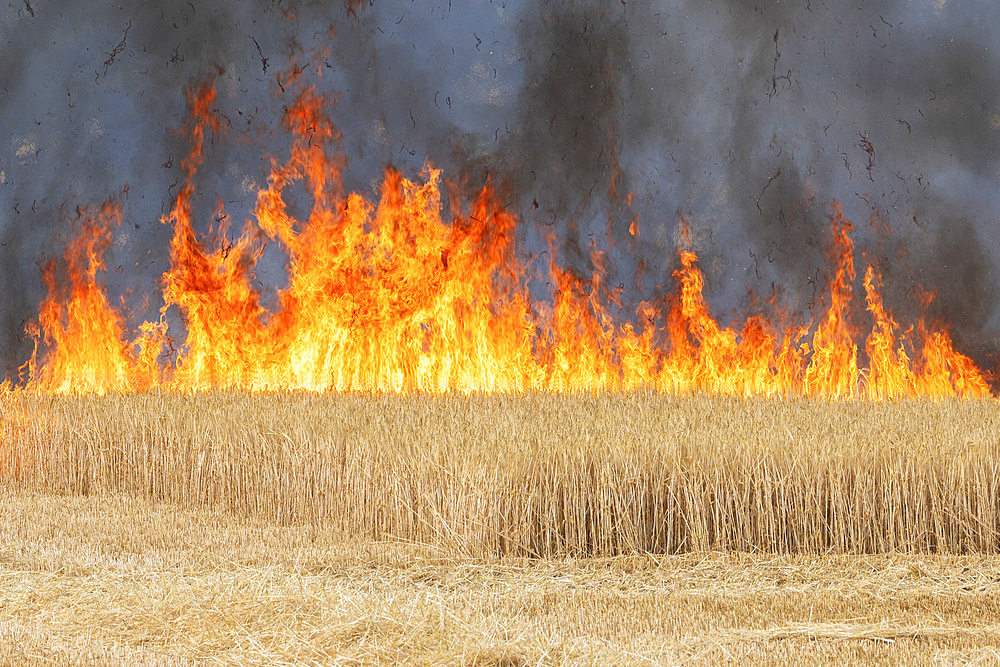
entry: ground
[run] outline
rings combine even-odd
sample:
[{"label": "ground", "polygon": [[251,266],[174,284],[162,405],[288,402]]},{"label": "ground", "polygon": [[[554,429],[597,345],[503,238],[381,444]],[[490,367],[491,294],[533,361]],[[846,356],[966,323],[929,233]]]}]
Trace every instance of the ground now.
[{"label": "ground", "polygon": [[305,526],[283,526],[205,509],[195,510],[121,496],[60,496],[0,490],[0,664],[60,663],[188,664],[204,662],[289,664],[379,662],[512,664],[775,663],[995,663],[1000,657],[1000,557],[893,555],[796,556],[735,553],[700,553],[671,556],[639,555],[594,559],[468,558],[411,543],[359,541]]}]

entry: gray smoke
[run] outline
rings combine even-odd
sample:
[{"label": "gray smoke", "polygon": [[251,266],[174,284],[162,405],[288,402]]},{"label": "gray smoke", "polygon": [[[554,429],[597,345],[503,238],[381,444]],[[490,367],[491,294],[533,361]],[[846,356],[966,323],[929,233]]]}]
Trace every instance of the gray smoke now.
[{"label": "gray smoke", "polygon": [[[1000,143],[999,41],[991,30],[1000,13],[989,1],[771,2],[472,1],[278,2],[73,3],[12,1],[0,13],[0,37],[7,67],[0,71],[0,259],[5,297],[0,310],[0,346],[8,375],[28,354],[20,332],[41,296],[38,262],[58,251],[75,206],[105,199],[130,184],[123,227],[109,257],[108,281],[142,317],[154,315],[158,302],[142,310],[139,295],[153,293],[166,262],[169,229],[157,222],[176,190],[186,140],[174,132],[185,120],[184,88],[214,75],[228,135],[211,147],[199,184],[199,219],[206,230],[219,198],[236,221],[246,215],[271,155],[282,155],[287,143],[273,130],[288,98],[275,75],[326,44],[319,89],[339,96],[334,112],[350,161],[344,185],[370,194],[388,163],[413,176],[428,158],[469,193],[489,178],[504,187],[505,202],[523,218],[523,245],[532,256],[544,254],[547,235],[557,239],[561,259],[587,274],[592,243],[607,250],[614,283],[623,284],[626,305],[651,296],[657,283],[670,287],[679,215],[689,219],[708,282],[708,299],[721,320],[744,316],[756,306],[748,294],[768,296],[775,287],[788,307],[806,316],[821,303],[831,199],[838,199],[856,227],[859,275],[868,260],[885,272],[885,300],[903,321],[914,314],[918,288],[938,292],[931,314],[952,324],[959,347],[987,364],[1000,343],[995,272],[1000,249],[994,230],[1000,198],[996,175]],[[257,277],[272,291],[281,284],[280,252],[271,250]],[[638,266],[646,267],[642,290],[633,286]],[[639,238],[627,234],[633,216],[639,217]],[[614,177],[619,197],[609,196]]]}]

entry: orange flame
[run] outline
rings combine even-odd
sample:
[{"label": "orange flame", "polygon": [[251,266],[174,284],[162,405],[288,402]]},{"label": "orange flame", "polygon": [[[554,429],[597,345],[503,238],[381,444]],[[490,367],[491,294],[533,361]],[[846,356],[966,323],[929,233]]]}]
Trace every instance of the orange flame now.
[{"label": "orange flame", "polygon": [[830,298],[830,306],[813,336],[811,359],[805,373],[805,394],[820,393],[834,397],[851,396],[856,393],[859,371],[857,363],[857,348],[848,319],[853,290],[851,284],[855,277],[853,258],[853,243],[849,235],[854,226],[844,217],[839,203],[833,202],[834,213],[831,219],[832,227],[832,255],[836,263],[835,271],[828,287]]},{"label": "orange flame", "polygon": [[[44,390],[59,393],[80,392],[105,393],[111,391],[134,391],[149,388],[158,382],[159,370],[156,365],[160,328],[147,322],[142,326],[140,336],[133,341],[126,340],[121,316],[111,305],[103,289],[97,282],[97,274],[105,269],[103,255],[111,242],[113,229],[120,225],[122,218],[121,202],[111,200],[98,209],[80,208],[75,224],[78,232],[65,253],[66,281],[58,280],[56,264],[51,262],[43,268],[43,278],[49,293],[41,303],[38,322],[27,325],[27,332],[35,341],[34,351],[24,367],[35,385]],[[43,364],[38,360],[39,342],[43,342],[50,349]]]},{"label": "orange flame", "polygon": [[[863,345],[869,368],[860,367],[857,331],[851,322],[854,269],[852,226],[835,202],[831,219],[829,304],[817,325],[778,328],[762,315],[753,316],[736,329],[718,324],[704,298],[705,279],[685,230],[673,294],[658,301],[639,304],[636,323],[615,323],[622,304],[606,285],[605,256],[594,247],[589,281],[558,265],[550,238],[549,279],[554,288],[551,304],[534,303],[528,288],[529,268],[517,254],[516,219],[489,182],[463,212],[443,218],[442,172],[427,165],[415,181],[387,168],[378,202],[342,190],[338,133],[326,113],[327,100],[308,88],[286,112],[283,124],[293,138],[288,161],[273,164],[266,186],[259,191],[252,218],[231,241],[228,226],[214,231],[221,241],[211,250],[194,230],[192,200],[207,138],[220,132],[212,86],[204,86],[191,97],[190,152],[183,162],[185,181],[164,223],[171,225],[170,267],[162,277],[164,306],[159,323],[144,322],[130,341],[123,318],[97,282],[113,229],[122,220],[120,203],[82,212],[76,235],[65,254],[66,280],[50,264],[44,274],[48,290],[37,322],[28,328],[36,347],[26,366],[29,387],[54,392],[136,391],[158,386],[183,392],[215,389],[424,392],[604,391],[649,387],[665,392],[887,399],[909,396],[990,396],[986,375],[967,357],[956,351],[948,334],[921,323],[902,332],[878,292],[881,279],[870,265],[864,273],[865,302],[874,324]],[[278,243],[288,255],[288,282],[273,310],[266,308],[251,276],[264,243]],[[163,361],[170,312],[180,313],[186,335],[175,360]],[[313,202],[304,220],[289,214],[285,192],[295,183],[304,185]],[[636,219],[629,234],[638,235]]]}]

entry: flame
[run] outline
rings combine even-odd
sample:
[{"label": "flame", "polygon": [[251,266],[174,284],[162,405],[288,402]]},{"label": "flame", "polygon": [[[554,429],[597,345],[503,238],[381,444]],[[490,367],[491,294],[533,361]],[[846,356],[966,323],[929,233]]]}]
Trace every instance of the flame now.
[{"label": "flame", "polygon": [[[303,90],[282,121],[292,140],[288,160],[274,163],[243,230],[232,232],[220,207],[214,245],[195,232],[192,199],[207,140],[221,132],[212,85],[188,96],[192,112],[186,131],[192,147],[182,164],[186,178],[164,223],[171,226],[170,266],[161,279],[164,304],[158,321],[142,323],[132,335],[100,283],[104,253],[122,216],[121,201],[82,211],[61,265],[51,264],[43,271],[48,293],[28,331],[36,346],[24,369],[29,387],[53,393],[135,391],[156,387],[185,392],[215,389],[412,392],[618,391],[649,387],[663,392],[891,399],[910,396],[989,397],[987,376],[955,348],[947,332],[921,323],[902,331],[878,292],[882,278],[868,265],[863,282],[871,332],[861,338],[852,303],[855,276],[852,226],[837,203],[832,205],[827,302],[817,324],[777,326],[761,313],[734,327],[719,325],[704,298],[705,279],[684,225],[671,294],[637,306],[635,321],[620,323],[623,304],[607,282],[606,257],[596,246],[591,249],[593,272],[587,279],[558,264],[556,242],[550,238],[548,280],[553,287],[551,302],[536,302],[527,284],[533,269],[518,251],[516,220],[491,182],[466,206],[453,194],[445,207],[443,173],[428,164],[414,181],[389,167],[385,172],[378,202],[342,189],[338,133],[327,114],[328,101],[311,89]],[[288,281],[271,309],[253,282],[255,262],[268,242],[286,251]],[[301,221],[289,213],[285,192],[297,183],[310,194],[311,208]],[[167,327],[173,312],[184,322],[184,339],[174,355]],[[628,234],[638,236],[638,218],[634,218]],[[868,366],[859,361],[860,340]]]},{"label": "flame", "polygon": [[[110,201],[97,208],[81,208],[75,221],[77,233],[65,252],[65,280],[60,280],[55,263],[49,262],[43,269],[43,279],[49,291],[40,306],[39,321],[27,325],[27,332],[36,344],[25,368],[34,385],[43,390],[56,393],[89,392],[101,394],[111,391],[133,391],[146,389],[158,383],[159,371],[156,362],[161,328],[146,322],[134,342],[127,340],[121,315],[113,308],[97,278],[97,274],[105,269],[103,255],[111,242],[113,229],[120,225],[122,218],[121,201]],[[38,357],[40,342],[50,349],[43,364]]]},{"label": "flame", "polygon": [[811,360],[805,372],[804,389],[806,394],[819,393],[836,397],[854,395],[857,391],[859,372],[857,360],[857,346],[854,342],[852,329],[848,320],[850,304],[852,299],[852,282],[855,277],[853,258],[853,243],[850,236],[853,226],[844,216],[839,203],[833,202],[834,213],[831,219],[832,235],[832,255],[836,264],[833,276],[828,286],[830,305],[823,320],[813,335]]}]

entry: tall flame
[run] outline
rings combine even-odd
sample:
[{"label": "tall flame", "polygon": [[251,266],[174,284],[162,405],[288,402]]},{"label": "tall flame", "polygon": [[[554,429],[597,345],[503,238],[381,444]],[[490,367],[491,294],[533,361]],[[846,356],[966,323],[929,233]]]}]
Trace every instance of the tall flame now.
[{"label": "tall flame", "polygon": [[[157,383],[159,376],[156,360],[158,354],[160,327],[146,322],[140,327],[141,335],[134,341],[126,341],[122,317],[112,306],[104,290],[97,281],[97,273],[105,269],[103,255],[111,242],[113,230],[121,224],[122,216],[121,203],[112,201],[97,208],[80,208],[75,221],[76,234],[65,252],[65,279],[58,275],[56,263],[50,262],[43,267],[43,279],[49,292],[40,305],[39,321],[27,324],[27,332],[34,340],[36,346],[24,367],[35,385],[56,393],[83,392],[133,391],[146,389]],[[38,357],[40,342],[49,348],[43,364]]]},{"label": "tall flame", "polygon": [[[427,165],[415,181],[387,168],[378,202],[342,190],[338,132],[326,114],[327,100],[308,88],[285,113],[284,126],[292,138],[289,160],[274,164],[244,230],[232,235],[226,224],[214,231],[220,242],[212,249],[195,231],[192,200],[207,137],[222,131],[213,109],[216,91],[207,84],[191,95],[190,152],[183,162],[185,180],[164,223],[172,227],[169,268],[162,277],[164,307],[158,322],[144,322],[130,340],[120,310],[111,304],[98,280],[113,229],[121,220],[121,202],[82,211],[59,273],[56,263],[45,267],[47,291],[37,322],[27,328],[36,346],[25,368],[30,388],[59,393],[129,391],[158,387],[181,391],[217,389],[424,392],[602,391],[650,387],[662,391],[890,399],[907,396],[990,396],[986,375],[955,348],[947,332],[919,324],[902,331],[881,299],[879,273],[867,265],[863,285],[872,328],[862,344],[868,367],[859,363],[859,334],[853,319],[854,250],[850,225],[837,202],[832,205],[828,304],[817,324],[779,328],[761,314],[735,328],[719,325],[704,298],[705,279],[686,233],[671,295],[638,305],[636,323],[615,323],[621,304],[606,282],[603,253],[593,248],[594,273],[586,280],[555,262],[555,241],[550,239],[549,279],[554,288],[551,303],[535,303],[528,287],[529,268],[517,251],[517,221],[489,182],[466,207],[451,196],[452,219],[443,218],[442,172]],[[263,243],[279,243],[287,254],[288,286],[278,292],[277,307],[268,310],[251,277]],[[178,312],[186,327],[176,358],[162,353],[171,311]],[[303,221],[289,214],[285,191],[300,182],[313,202]]]},{"label": "tall flame", "polygon": [[832,217],[832,255],[835,262],[835,271],[828,287],[830,306],[812,338],[812,356],[805,373],[805,393],[825,393],[836,397],[854,395],[857,391],[859,371],[857,361],[857,346],[854,342],[848,318],[850,305],[853,293],[852,282],[855,277],[853,258],[853,243],[849,235],[854,227],[844,216],[839,203],[833,202],[834,213]]}]

